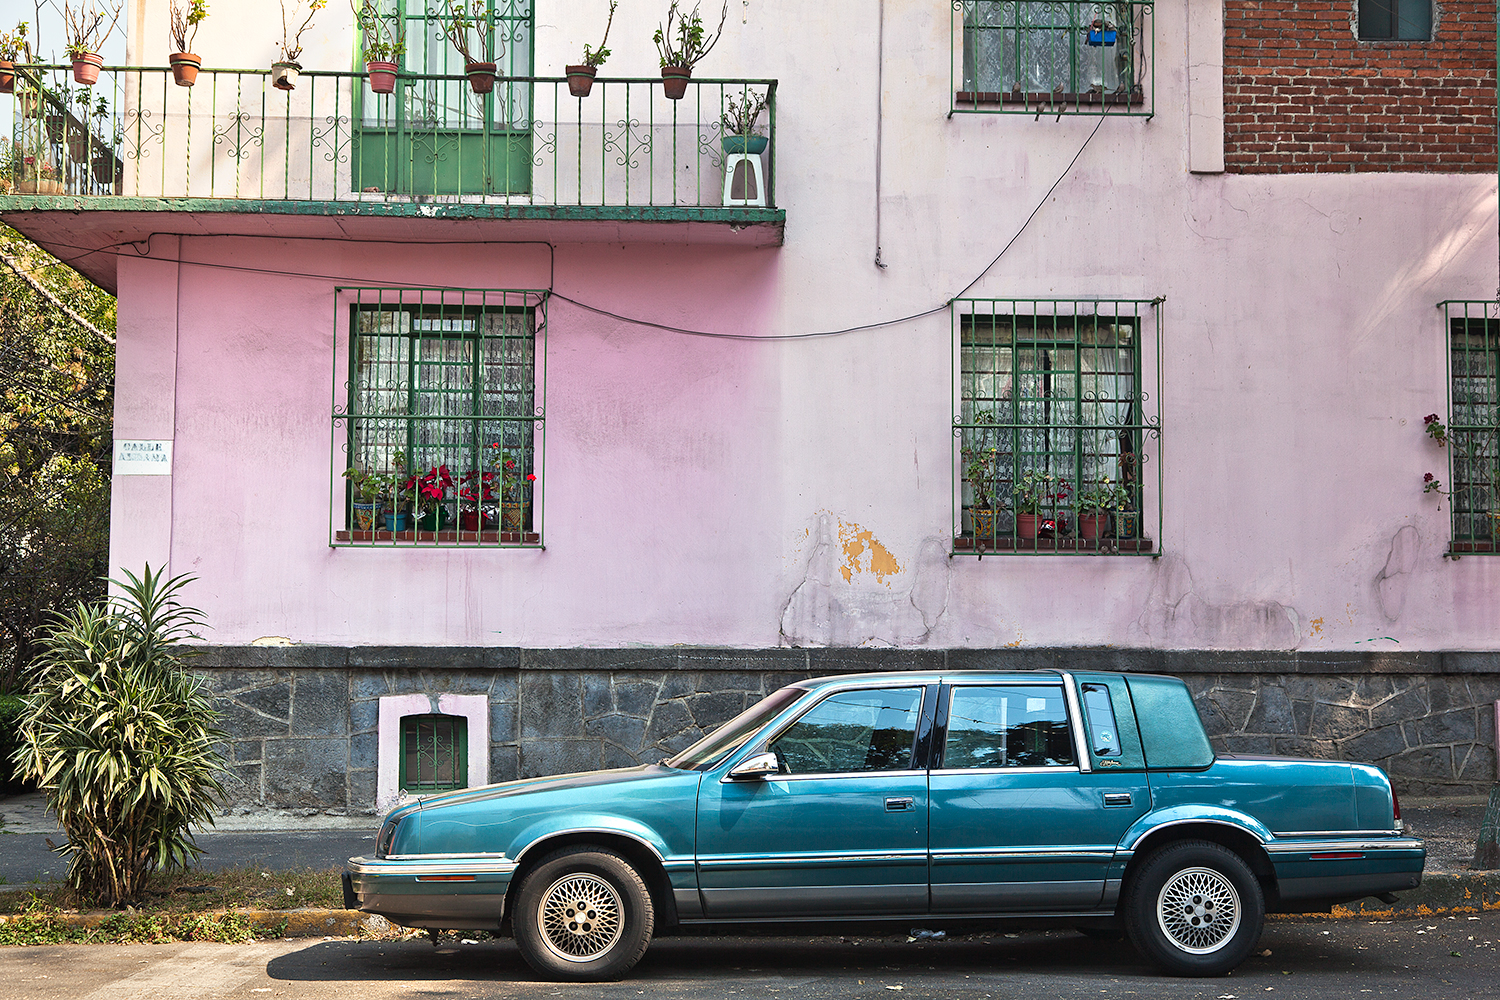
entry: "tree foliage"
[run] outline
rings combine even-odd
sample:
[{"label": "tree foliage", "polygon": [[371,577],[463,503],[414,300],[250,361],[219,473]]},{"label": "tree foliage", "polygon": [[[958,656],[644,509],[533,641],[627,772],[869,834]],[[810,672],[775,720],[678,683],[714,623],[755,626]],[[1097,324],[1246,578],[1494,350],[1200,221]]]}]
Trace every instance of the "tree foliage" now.
[{"label": "tree foliage", "polygon": [[189,577],[166,578],[148,566],[140,578],[126,570],[126,581],[113,581],[118,593],[105,601],[79,602],[71,612],[58,617],[37,661],[38,676],[20,727],[21,745],[14,758],[21,776],[38,781],[69,842],[59,851],[70,858],[69,883],[97,905],[115,906],[138,901],[150,872],[186,865],[200,854],[190,827],[212,823],[214,806],[223,801],[221,745],[226,738],[201,678],[181,664],[185,642],[202,622],[201,612],[176,600]]},{"label": "tree foliage", "polygon": [[20,689],[38,637],[53,611],[102,596],[108,567],[109,480],[113,394],[115,302],[112,297],[8,228],[0,227],[0,692]]}]

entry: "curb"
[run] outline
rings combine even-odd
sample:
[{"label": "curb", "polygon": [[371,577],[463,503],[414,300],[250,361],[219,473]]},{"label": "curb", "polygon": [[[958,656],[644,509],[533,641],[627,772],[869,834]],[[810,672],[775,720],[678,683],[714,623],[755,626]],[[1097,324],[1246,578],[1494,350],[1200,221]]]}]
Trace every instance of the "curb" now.
[{"label": "curb", "polygon": [[[257,932],[267,936],[294,938],[337,936],[387,936],[393,932],[402,933],[403,929],[380,916],[349,910],[308,908],[287,910],[242,909],[226,910],[221,909],[172,914],[174,921],[191,917],[232,915],[250,923]],[[48,913],[48,921],[56,926],[88,930],[99,929],[108,921],[120,917],[121,910],[72,913]],[[0,925],[24,919],[24,915],[0,915]]]}]

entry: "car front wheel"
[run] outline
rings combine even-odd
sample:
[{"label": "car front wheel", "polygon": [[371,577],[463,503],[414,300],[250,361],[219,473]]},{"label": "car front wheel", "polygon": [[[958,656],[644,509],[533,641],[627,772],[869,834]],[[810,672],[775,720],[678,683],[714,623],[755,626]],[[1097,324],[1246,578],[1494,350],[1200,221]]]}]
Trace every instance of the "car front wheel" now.
[{"label": "car front wheel", "polygon": [[526,961],[541,975],[572,981],[594,981],[616,979],[632,968],[647,950],[654,928],[654,909],[645,883],[626,859],[612,852],[597,848],[572,848],[552,853],[525,877],[518,891],[512,922],[518,947]]},{"label": "car front wheel", "polygon": [[1138,951],[1173,974],[1188,976],[1217,976],[1228,972],[1244,961],[1259,939],[1264,919],[1264,898],[1258,881],[1241,857],[1219,844],[1203,841],[1187,841],[1168,845],[1150,856],[1133,878],[1125,902],[1126,927]]}]

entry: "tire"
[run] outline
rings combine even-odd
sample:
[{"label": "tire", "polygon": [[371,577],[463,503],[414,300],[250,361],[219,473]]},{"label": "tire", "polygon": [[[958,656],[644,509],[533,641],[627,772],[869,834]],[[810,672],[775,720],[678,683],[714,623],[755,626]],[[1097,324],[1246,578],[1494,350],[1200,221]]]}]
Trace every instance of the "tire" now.
[{"label": "tire", "polygon": [[1220,976],[1237,967],[1250,953],[1260,937],[1265,911],[1263,892],[1253,872],[1237,854],[1218,844],[1204,841],[1184,841],[1165,846],[1148,857],[1130,883],[1123,905],[1127,932],[1138,951],[1171,974],[1185,976]]},{"label": "tire", "polygon": [[616,853],[600,848],[578,847],[553,852],[526,875],[517,892],[512,921],[515,939],[523,957],[536,972],[549,978],[572,981],[597,981],[618,979],[638,962],[648,948],[654,928],[654,909],[645,883],[630,863]]}]

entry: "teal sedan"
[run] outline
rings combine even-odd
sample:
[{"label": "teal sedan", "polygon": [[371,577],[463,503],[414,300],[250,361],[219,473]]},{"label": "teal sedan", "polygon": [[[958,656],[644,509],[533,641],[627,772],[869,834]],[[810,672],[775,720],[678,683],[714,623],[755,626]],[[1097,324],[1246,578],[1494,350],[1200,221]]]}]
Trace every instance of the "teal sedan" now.
[{"label": "teal sedan", "polygon": [[344,877],[347,905],[411,927],[511,930],[524,958],[544,976],[580,981],[618,978],[637,962],[658,932],[754,923],[1066,921],[1089,930],[1124,930],[1143,954],[1169,973],[1199,976],[1225,974],[1251,953],[1267,912],[1308,912],[1418,886],[1426,856],[1422,841],[1403,835],[1397,799],[1384,772],[1365,764],[1214,754],[1186,686],[1178,679],[1151,675],[1036,671],[847,675],[804,681],[776,692],[689,748],[657,765],[515,781],[424,798],[392,810],[378,832],[375,857],[352,858]]}]

